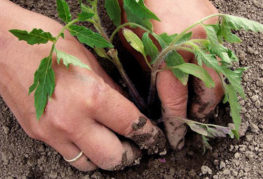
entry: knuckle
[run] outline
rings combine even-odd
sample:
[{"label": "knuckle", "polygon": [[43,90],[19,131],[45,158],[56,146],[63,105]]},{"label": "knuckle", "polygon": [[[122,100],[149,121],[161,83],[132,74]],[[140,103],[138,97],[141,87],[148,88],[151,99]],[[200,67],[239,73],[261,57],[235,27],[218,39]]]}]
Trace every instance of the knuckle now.
[{"label": "knuckle", "polygon": [[66,116],[59,116],[61,117],[56,117],[51,120],[52,126],[56,129],[60,131],[63,131],[65,133],[70,134],[74,131],[72,131],[72,127],[68,124],[72,122],[70,122],[70,118],[69,120]]},{"label": "knuckle", "polygon": [[27,133],[29,137],[36,140],[45,141],[46,139],[46,137],[44,133],[41,129],[37,128],[39,129],[33,129],[28,133]]},{"label": "knuckle", "polygon": [[167,110],[172,111],[176,111],[185,110],[187,103],[187,95],[179,97],[175,100],[167,100],[165,104],[163,104],[164,109]]},{"label": "knuckle", "polygon": [[90,88],[87,92],[86,95],[87,97],[85,103],[88,110],[93,112],[101,106],[101,104],[105,103],[105,96],[107,95],[108,87],[104,82],[102,79],[98,78],[92,78],[90,79],[89,80],[89,84]]}]

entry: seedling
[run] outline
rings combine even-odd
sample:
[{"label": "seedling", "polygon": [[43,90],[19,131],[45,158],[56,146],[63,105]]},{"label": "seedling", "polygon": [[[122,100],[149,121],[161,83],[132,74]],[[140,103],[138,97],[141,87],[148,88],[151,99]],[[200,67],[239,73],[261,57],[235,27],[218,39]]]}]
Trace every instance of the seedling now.
[{"label": "seedling", "polygon": [[[37,119],[39,119],[43,114],[49,98],[53,95],[55,84],[55,75],[52,65],[52,55],[56,53],[58,65],[62,59],[64,66],[74,65],[90,70],[90,68],[75,57],[65,53],[56,48],[56,43],[61,37],[64,38],[64,33],[66,29],[82,43],[94,49],[98,56],[107,59],[115,65],[129,89],[130,94],[134,101],[140,109],[145,109],[153,103],[156,90],[156,77],[158,73],[163,70],[171,70],[176,77],[185,85],[188,83],[189,74],[198,78],[209,88],[213,88],[215,84],[208,72],[203,68],[203,64],[215,70],[221,78],[225,93],[224,103],[230,103],[231,115],[235,128],[224,127],[210,124],[205,124],[186,119],[177,119],[185,123],[194,131],[202,135],[205,143],[208,147],[207,138],[226,137],[226,135],[239,137],[238,131],[241,123],[240,110],[240,106],[238,102],[238,95],[245,99],[245,95],[241,83],[242,72],[247,68],[238,68],[232,71],[232,66],[233,62],[238,62],[238,59],[234,52],[223,45],[224,42],[233,43],[240,43],[242,40],[231,31],[244,30],[258,32],[263,32],[263,27],[260,23],[243,18],[225,14],[214,14],[204,18],[187,28],[179,34],[169,35],[165,33],[159,35],[153,32],[150,20],[159,20],[158,17],[145,6],[143,0],[123,0],[123,8],[127,16],[128,23],[121,24],[121,9],[118,0],[105,0],[105,6],[106,10],[117,29],[109,36],[104,32],[97,9],[98,4],[97,0],[88,0],[84,3],[79,0],[81,11],[76,19],[72,19],[69,6],[65,0],[57,0],[57,9],[60,19],[64,21],[66,25],[61,30],[59,34],[55,37],[48,32],[38,29],[34,29],[30,32],[15,29],[9,31],[15,36],[31,45],[38,44],[46,44],[48,41],[53,43],[51,50],[47,57],[42,60],[39,67],[35,73],[34,82],[29,89],[29,93],[34,92],[35,104]],[[148,66],[151,70],[151,81],[147,103],[143,99],[138,92],[126,73],[122,65],[118,56],[118,52],[113,43],[114,36],[122,29],[125,38],[134,49],[142,54]],[[191,39],[192,35],[191,30],[200,24],[205,30],[207,35],[207,39]],[[190,52],[194,54],[197,60],[198,64],[186,63],[176,50],[182,50]],[[75,25],[79,22],[89,22],[93,24],[97,32],[95,32],[83,26]],[[205,21],[214,17],[218,17],[218,23],[212,25],[204,24]],[[131,29],[140,28],[145,31],[141,39]],[[161,50],[158,50],[157,46],[150,37],[154,37],[159,43]],[[161,67],[162,62],[166,62],[166,68]],[[220,61],[216,60],[219,56]]]}]

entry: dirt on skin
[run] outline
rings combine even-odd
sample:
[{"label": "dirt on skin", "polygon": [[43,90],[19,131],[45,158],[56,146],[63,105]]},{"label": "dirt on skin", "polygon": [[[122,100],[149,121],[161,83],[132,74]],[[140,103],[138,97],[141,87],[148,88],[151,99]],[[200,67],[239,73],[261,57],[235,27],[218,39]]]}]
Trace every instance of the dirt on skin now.
[{"label": "dirt on skin", "polygon": [[[217,139],[210,142],[214,149],[208,152],[203,155],[202,145],[199,137],[192,133],[188,133],[185,146],[181,152],[168,151],[167,155],[163,157],[158,156],[144,157],[140,165],[128,168],[123,171],[115,172],[108,172],[100,170],[89,173],[80,172],[68,165],[58,153],[48,146],[43,143],[31,139],[25,134],[8,108],[0,97],[0,178],[6,178],[10,179],[15,178],[60,178],[107,179],[118,178],[122,179],[129,178],[141,178],[148,179],[163,178],[167,179],[174,178],[211,178],[215,179],[220,178],[263,178],[263,90],[263,34],[240,32],[243,42],[239,45],[233,45],[232,47],[240,58],[240,63],[236,66],[250,66],[249,70],[244,74],[243,83],[247,97],[246,100],[241,100],[243,125],[242,130],[244,137],[239,141],[228,139]],[[262,0],[211,0],[221,12],[246,17],[263,23],[263,5]],[[30,10],[41,13],[57,20],[54,0],[11,0],[16,3]],[[211,117],[210,122],[226,125],[230,120],[229,113],[229,107],[221,104],[217,108],[215,114]],[[112,31],[113,27],[105,15],[105,11],[102,11],[103,18],[103,22],[108,30]],[[70,4],[71,8],[75,13],[78,8],[76,1],[72,0]],[[107,67],[112,74],[116,73],[113,67]]]}]

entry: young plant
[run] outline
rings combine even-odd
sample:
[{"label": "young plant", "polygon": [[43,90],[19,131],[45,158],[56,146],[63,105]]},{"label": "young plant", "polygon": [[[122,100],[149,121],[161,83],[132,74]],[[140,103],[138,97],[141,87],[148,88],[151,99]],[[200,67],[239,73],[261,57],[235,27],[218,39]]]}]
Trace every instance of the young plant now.
[{"label": "young plant", "polygon": [[[156,91],[156,78],[159,71],[166,70],[170,70],[185,86],[188,82],[189,75],[195,76],[204,82],[208,88],[212,88],[215,84],[208,72],[203,68],[203,64],[215,70],[220,77],[225,91],[224,103],[230,103],[231,115],[236,129],[209,124],[204,124],[194,121],[186,119],[177,119],[185,123],[194,131],[202,135],[205,143],[208,145],[206,137],[226,137],[226,135],[239,137],[238,131],[241,123],[240,110],[240,106],[238,102],[238,96],[245,98],[245,95],[241,83],[242,72],[247,68],[239,68],[232,71],[232,63],[239,61],[234,52],[224,46],[223,42],[234,43],[240,43],[241,39],[231,32],[234,30],[242,30],[258,32],[263,32],[263,25],[253,21],[240,17],[233,16],[225,14],[214,14],[204,18],[187,28],[179,34],[169,35],[165,33],[159,35],[153,32],[150,20],[159,20],[157,16],[146,7],[143,0],[123,0],[123,8],[127,16],[128,23],[121,24],[121,8],[118,0],[105,0],[105,7],[108,14],[116,27],[115,31],[109,36],[105,32],[98,14],[97,8],[98,4],[97,0],[86,0],[85,3],[79,0],[81,11],[76,19],[72,19],[69,6],[65,0],[57,0],[57,9],[59,17],[66,23],[57,36],[53,37],[49,32],[45,32],[40,29],[34,29],[30,32],[19,30],[9,30],[12,34],[31,45],[38,44],[53,43],[52,47],[48,56],[42,60],[39,67],[35,73],[34,82],[30,88],[29,93],[35,92],[35,107],[38,120],[43,113],[48,101],[48,97],[52,96],[55,86],[55,74],[52,68],[52,54],[56,54],[58,64],[62,60],[65,66],[73,65],[85,68],[89,71],[89,67],[76,58],[57,49],[56,44],[61,37],[64,38],[64,31],[67,30],[82,43],[92,48],[99,56],[109,60],[115,65],[121,76],[128,86],[130,94],[136,105],[142,109],[145,109],[153,103]],[[147,64],[151,70],[151,81],[149,92],[148,100],[146,104],[125,72],[118,56],[118,52],[113,43],[114,36],[122,29],[124,36],[131,46],[143,56]],[[191,39],[192,35],[191,30],[200,24],[205,30],[207,35],[207,39]],[[198,64],[186,63],[177,50],[182,50],[190,52],[194,54],[197,60]],[[97,32],[80,25],[75,24],[79,22],[89,22],[93,24]],[[139,28],[145,31],[141,39],[131,30],[133,28]],[[214,17],[218,17],[217,24],[210,25],[204,24],[205,21]],[[151,37],[154,37],[158,42],[161,48],[160,52]],[[166,61],[166,67],[162,69],[161,64]],[[220,61],[216,60],[219,56]]]}]

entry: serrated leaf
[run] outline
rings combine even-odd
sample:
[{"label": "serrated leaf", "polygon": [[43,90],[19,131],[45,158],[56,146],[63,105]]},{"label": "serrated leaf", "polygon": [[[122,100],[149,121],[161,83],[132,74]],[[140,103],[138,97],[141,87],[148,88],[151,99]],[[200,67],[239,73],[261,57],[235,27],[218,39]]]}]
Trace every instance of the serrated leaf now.
[{"label": "serrated leaf", "polygon": [[95,47],[100,48],[111,48],[114,46],[110,43],[98,33],[94,32],[91,30],[87,28],[82,26],[72,25],[68,28],[68,29],[72,35],[77,37],[80,42],[85,44],[93,48]]},{"label": "serrated leaf", "polygon": [[[183,58],[178,52],[174,51],[173,51],[169,53],[165,58],[166,65],[169,67],[171,67],[179,65],[186,63],[185,62]],[[185,85],[187,84],[189,77],[189,75],[178,69],[174,68],[171,69],[172,72],[179,81],[181,81],[182,84]]]},{"label": "serrated leaf", "polygon": [[238,102],[238,97],[236,92],[233,86],[231,85],[225,85],[225,94],[227,97],[228,101],[230,105],[230,114],[234,123],[235,127],[235,135],[238,139],[239,137],[239,130],[241,123],[241,119],[240,115],[241,107],[239,103]]},{"label": "serrated leaf", "polygon": [[105,6],[107,13],[108,14],[110,18],[113,22],[115,26],[119,26],[121,23],[121,9],[119,3],[119,1],[117,0],[106,0],[105,2]]},{"label": "serrated leaf", "polygon": [[247,31],[262,32],[263,32],[263,25],[255,21],[251,20],[241,17],[234,16],[230,15],[224,15],[223,18],[223,24],[228,26],[233,30],[240,30],[242,29]]},{"label": "serrated leaf", "polygon": [[34,82],[31,86],[29,90],[29,93],[32,93],[35,89],[34,99],[35,97],[35,104],[37,119],[40,119],[44,111],[47,104],[48,98],[49,97],[51,97],[54,91],[55,85],[55,74],[53,69],[52,68],[52,58],[48,57],[42,60],[40,65],[36,72],[35,73],[34,78]]},{"label": "serrated leaf", "polygon": [[47,32],[45,32],[41,29],[34,29],[30,32],[29,32],[22,30],[13,29],[8,31],[10,32],[20,40],[24,40],[25,41],[29,44],[31,45],[38,44],[45,44],[49,41],[54,41],[55,39],[56,38],[52,36],[51,33]]},{"label": "serrated leaf", "polygon": [[170,68],[174,69],[178,69],[183,72],[189,74],[190,74],[198,78],[203,81],[206,86],[206,87],[211,88],[215,86],[215,84],[213,80],[206,70],[199,66],[195,64],[189,63],[183,63],[183,64],[171,67]]},{"label": "serrated leaf", "polygon": [[187,33],[185,34],[176,41],[175,45],[178,45],[190,40],[192,36],[192,32]]},{"label": "serrated leaf", "polygon": [[223,28],[221,30],[222,35],[226,42],[233,43],[241,43],[242,41],[238,36],[232,33],[231,28],[227,26],[223,26]]},{"label": "serrated leaf", "polygon": [[167,43],[162,39],[160,35],[153,33],[152,34],[156,40],[157,40],[163,50],[167,45]]},{"label": "serrated leaf", "polygon": [[61,60],[62,60],[64,65],[68,68],[71,63],[72,65],[88,69],[89,70],[91,70],[90,67],[82,62],[77,58],[71,55],[67,54],[64,52],[60,51],[55,48],[55,50],[54,50],[57,56],[57,62],[59,65]]},{"label": "serrated leaf", "polygon": [[159,22],[159,18],[144,5],[144,1],[142,0],[125,0],[123,1],[124,5],[124,8],[129,22],[133,22],[141,25],[149,29],[150,30],[152,30],[152,25],[150,21],[151,19],[158,20]]},{"label": "serrated leaf", "polygon": [[81,4],[81,12],[94,14],[95,13],[93,9],[88,6],[84,5],[86,4]]},{"label": "serrated leaf", "polygon": [[158,49],[149,36],[149,33],[147,32],[143,34],[142,41],[144,45],[146,55],[149,55],[151,58],[151,64],[154,64],[157,56],[158,56],[159,52],[159,50]]},{"label": "serrated leaf", "polygon": [[160,33],[160,37],[167,43],[167,45],[171,43],[174,39],[177,35],[178,37],[178,34],[169,35],[166,33],[162,33],[161,35]]},{"label": "serrated leaf", "polygon": [[234,72],[226,67],[222,66],[220,66],[215,56],[210,54],[205,54],[207,53],[200,51],[202,50],[195,50],[195,52],[194,52],[197,59],[204,62],[208,67],[215,69],[218,73],[222,73],[229,81],[233,86],[238,93],[244,98],[245,96],[244,91],[241,84],[241,77],[236,75],[235,72]]},{"label": "serrated leaf", "polygon": [[67,2],[64,0],[56,0],[57,5],[57,9],[58,15],[62,21],[63,20],[66,23],[70,22],[72,19],[69,6]]},{"label": "serrated leaf", "polygon": [[123,34],[128,43],[137,51],[141,53],[144,56],[146,56],[145,49],[144,51],[144,46],[142,41],[134,32],[129,29],[125,29],[127,28],[123,29]]},{"label": "serrated leaf", "polygon": [[93,13],[81,12],[82,13],[78,14],[78,17],[79,21],[85,21],[93,17],[95,15]]}]

